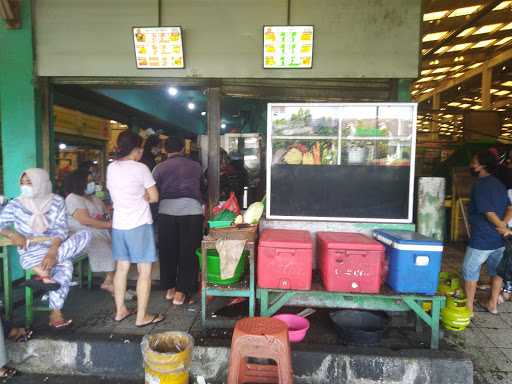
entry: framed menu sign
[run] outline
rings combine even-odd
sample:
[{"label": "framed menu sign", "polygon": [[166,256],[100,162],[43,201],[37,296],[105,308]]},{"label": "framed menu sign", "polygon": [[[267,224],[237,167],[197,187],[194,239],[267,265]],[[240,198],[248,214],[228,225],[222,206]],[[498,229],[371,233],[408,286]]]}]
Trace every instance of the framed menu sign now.
[{"label": "framed menu sign", "polygon": [[263,48],[264,68],[312,68],[313,50],[313,26],[264,26]]},{"label": "framed menu sign", "polygon": [[137,68],[142,69],[175,68],[184,68],[184,60],[182,36],[182,32],[181,27],[133,27],[133,37],[135,49]]}]

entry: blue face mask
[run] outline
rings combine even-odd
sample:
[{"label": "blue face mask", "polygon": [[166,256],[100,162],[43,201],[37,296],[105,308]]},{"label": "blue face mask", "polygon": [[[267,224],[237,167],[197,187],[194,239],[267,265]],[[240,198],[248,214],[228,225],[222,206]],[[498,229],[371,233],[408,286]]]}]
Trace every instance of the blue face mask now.
[{"label": "blue face mask", "polygon": [[86,195],[91,195],[95,194],[96,190],[96,184],[93,182],[89,182],[86,187],[85,192]]}]

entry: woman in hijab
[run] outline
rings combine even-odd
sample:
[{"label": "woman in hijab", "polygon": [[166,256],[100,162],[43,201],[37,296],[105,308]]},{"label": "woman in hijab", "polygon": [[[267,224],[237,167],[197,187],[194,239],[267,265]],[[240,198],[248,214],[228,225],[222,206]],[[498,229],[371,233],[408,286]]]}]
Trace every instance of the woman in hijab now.
[{"label": "woman in hijab", "polygon": [[55,329],[71,326],[72,320],[64,318],[61,311],[70,288],[73,269],[73,260],[81,254],[87,246],[91,237],[90,232],[85,230],[68,237],[68,227],[65,203],[63,199],[59,196],[52,194],[52,188],[48,173],[42,169],[33,168],[25,171],[20,178],[21,196],[9,202],[0,215],[0,234],[10,239],[13,244],[18,247],[21,267],[26,270],[32,270],[35,275],[33,279],[27,282],[29,286],[49,291],[50,325]]}]

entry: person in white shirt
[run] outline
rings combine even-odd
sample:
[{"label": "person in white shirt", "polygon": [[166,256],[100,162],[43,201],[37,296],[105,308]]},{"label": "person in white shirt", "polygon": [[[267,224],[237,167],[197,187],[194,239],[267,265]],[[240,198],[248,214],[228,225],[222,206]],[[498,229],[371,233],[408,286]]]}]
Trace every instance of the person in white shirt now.
[{"label": "person in white shirt", "polygon": [[139,162],[143,153],[141,136],[127,130],[120,134],[117,141],[118,151],[118,159],[109,165],[107,171],[107,187],[110,193],[113,204],[112,241],[112,255],[117,264],[114,280],[114,289],[116,309],[114,320],[119,322],[136,313],[127,308],[125,304],[125,297],[128,273],[131,263],[136,263],[138,268],[136,326],[141,327],[155,324],[163,321],[165,317],[161,314],[149,315],[147,310],[151,288],[151,275],[152,265],[157,259],[150,203],[158,203],[159,195],[153,177],[147,166]]}]

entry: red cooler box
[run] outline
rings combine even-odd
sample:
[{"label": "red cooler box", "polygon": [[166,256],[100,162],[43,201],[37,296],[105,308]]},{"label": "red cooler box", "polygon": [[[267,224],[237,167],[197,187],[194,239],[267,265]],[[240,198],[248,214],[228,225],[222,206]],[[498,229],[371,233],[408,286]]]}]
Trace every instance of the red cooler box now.
[{"label": "red cooler box", "polygon": [[267,229],[260,235],[258,249],[257,276],[258,286],[262,288],[292,289],[297,290],[309,290],[311,287],[312,275],[312,248],[313,248],[311,236],[308,231],[295,230]]},{"label": "red cooler box", "polygon": [[317,238],[319,266],[324,287],[327,291],[349,292],[378,293],[387,273],[387,264],[385,256],[385,247],[380,243],[362,234],[356,233],[330,232],[317,232]]}]

